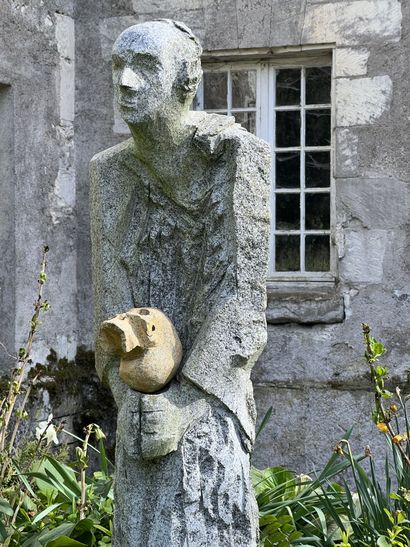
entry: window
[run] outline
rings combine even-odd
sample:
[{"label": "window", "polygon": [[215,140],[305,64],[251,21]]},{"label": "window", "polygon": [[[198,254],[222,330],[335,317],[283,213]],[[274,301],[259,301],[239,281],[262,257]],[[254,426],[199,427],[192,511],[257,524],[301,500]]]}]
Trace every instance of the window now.
[{"label": "window", "polygon": [[265,60],[249,63],[217,63],[204,65],[204,78],[194,104],[195,109],[234,115],[237,121],[248,130],[270,142],[272,149],[272,239],[271,243],[269,277],[274,280],[332,280],[335,273],[335,249],[332,243],[333,227],[331,164],[331,70],[329,56],[316,59],[312,57],[303,63],[283,61],[279,64]]}]

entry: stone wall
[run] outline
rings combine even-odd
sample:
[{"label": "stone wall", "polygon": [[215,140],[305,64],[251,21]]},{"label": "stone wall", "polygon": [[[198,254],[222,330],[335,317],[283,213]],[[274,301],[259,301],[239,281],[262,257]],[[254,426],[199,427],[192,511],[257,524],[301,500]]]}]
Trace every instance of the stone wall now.
[{"label": "stone wall", "polygon": [[[36,292],[36,282],[42,248],[46,243],[50,246],[52,258],[49,267],[50,283],[46,295],[52,304],[47,329],[40,329],[36,347],[36,359],[44,361],[51,346],[60,353],[71,357],[75,355],[77,324],[75,185],[73,134],[74,110],[74,26],[72,6],[64,0],[59,8],[56,2],[33,2],[4,0],[1,5],[0,58],[0,163],[2,172],[0,248],[2,259],[0,295],[2,308],[1,339],[11,353],[25,338]],[[0,355],[1,370],[6,370],[10,361],[5,352]]]},{"label": "stone wall", "polygon": [[[72,359],[78,347],[92,348],[92,313],[88,203],[88,161],[94,153],[126,138],[124,126],[114,112],[109,53],[115,36],[130,24],[154,18],[168,17],[182,20],[192,28],[208,51],[271,47],[273,54],[286,47],[317,46],[333,51],[334,95],[334,160],[336,237],[339,259],[337,284],[271,284],[269,292],[269,343],[253,373],[259,416],[273,405],[273,415],[258,444],[254,462],[258,465],[287,464],[303,472],[326,459],[342,431],[355,424],[355,449],[371,443],[377,454],[381,439],[368,419],[372,400],[366,366],[362,360],[361,321],[369,322],[390,349],[386,360],[394,366],[393,376],[403,380],[408,364],[408,337],[410,290],[409,258],[409,165],[407,153],[410,143],[408,90],[410,86],[408,55],[410,44],[410,5],[398,0],[160,0],[77,1],[74,11],[66,1],[63,9],[56,9],[56,2],[6,2],[1,6],[0,113],[11,87],[14,104],[14,207],[9,207],[0,231],[0,245],[4,245],[3,233],[15,229],[15,250],[10,246],[8,264],[16,264],[1,296],[7,308],[16,307],[16,326],[7,325],[19,340],[28,319],[41,243],[46,240],[50,246],[50,283],[46,291],[53,309],[40,336],[37,359],[43,363],[50,347],[62,358]],[[5,192],[12,204],[12,189]],[[75,80],[75,103],[72,93]]]}]

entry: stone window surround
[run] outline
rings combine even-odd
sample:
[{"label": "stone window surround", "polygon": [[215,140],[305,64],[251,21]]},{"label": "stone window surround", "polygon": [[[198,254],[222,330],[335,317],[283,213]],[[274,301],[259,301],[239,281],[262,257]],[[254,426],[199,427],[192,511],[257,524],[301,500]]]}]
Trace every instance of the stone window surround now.
[{"label": "stone window surround", "polygon": [[[335,221],[335,213],[334,168],[335,146],[334,125],[335,115],[334,93],[332,88],[332,111],[331,182],[331,232],[331,271],[307,276],[300,273],[270,276],[267,282],[268,295],[266,316],[268,323],[273,324],[295,323],[304,324],[329,323],[336,323],[344,321],[345,314],[343,297],[340,292],[338,281],[338,266]],[[327,61],[332,67],[332,84],[334,80],[334,63],[335,44],[323,44],[316,46],[296,46],[276,48],[242,49],[231,50],[205,51],[202,58],[204,66],[211,66],[217,63],[232,63],[236,66],[266,61],[275,66],[306,66],[323,65]]]}]

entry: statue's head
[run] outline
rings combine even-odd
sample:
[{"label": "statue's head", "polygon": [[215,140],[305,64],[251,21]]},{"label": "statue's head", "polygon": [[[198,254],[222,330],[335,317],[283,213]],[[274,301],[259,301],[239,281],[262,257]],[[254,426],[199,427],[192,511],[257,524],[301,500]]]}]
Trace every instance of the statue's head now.
[{"label": "statue's head", "polygon": [[202,49],[198,41],[187,26],[178,22],[165,19],[137,24],[126,29],[117,39],[113,47],[113,78],[116,101],[122,117],[128,124],[135,125],[152,121],[159,118],[173,118],[189,108],[195,94],[202,75],[200,59]]}]

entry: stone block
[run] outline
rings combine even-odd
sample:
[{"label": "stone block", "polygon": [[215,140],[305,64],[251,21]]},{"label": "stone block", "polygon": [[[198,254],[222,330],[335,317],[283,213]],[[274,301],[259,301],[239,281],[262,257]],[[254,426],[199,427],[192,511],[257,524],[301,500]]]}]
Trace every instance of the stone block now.
[{"label": "stone block", "polygon": [[268,302],[266,314],[268,323],[274,324],[287,323],[298,323],[305,324],[342,322],[344,318],[344,310],[343,299],[337,291],[324,289],[312,291],[307,288],[301,291],[289,288],[285,293],[283,290],[270,288],[268,291]]},{"label": "stone block", "polygon": [[345,126],[368,125],[377,121],[390,107],[393,89],[392,82],[388,75],[369,78],[358,78],[352,79],[344,78],[336,79],[335,84],[336,126]]},{"label": "stone block", "polygon": [[408,184],[403,181],[391,178],[357,179],[339,179],[336,183],[337,207],[337,218],[347,226],[352,223],[358,224],[367,229],[395,229],[410,222],[410,190]]},{"label": "stone block", "polygon": [[340,262],[340,277],[346,283],[383,283],[383,263],[386,250],[391,241],[391,234],[386,230],[381,229],[365,230],[345,229],[345,254],[343,258]]},{"label": "stone block", "polygon": [[329,2],[320,4],[308,2],[306,8],[303,26],[301,42],[305,44],[316,43],[335,43],[339,45],[367,45],[371,43],[388,42],[394,42],[399,40],[401,35],[401,23],[402,19],[401,6],[399,0],[354,0],[350,1]]},{"label": "stone block", "polygon": [[74,19],[66,15],[63,15],[59,13],[55,13],[55,22],[56,26],[55,30],[57,46],[58,51],[60,56],[69,60],[74,60],[75,56],[75,44],[74,23]]},{"label": "stone block", "polygon": [[255,383],[284,383],[289,386],[297,385],[302,382],[317,379],[327,381],[332,373],[324,366],[325,356],[330,354],[332,346],[332,337],[335,332],[336,325],[297,325],[281,324],[268,327],[268,342],[253,371],[253,379]]},{"label": "stone block", "polygon": [[223,49],[233,49],[239,47],[239,33],[237,15],[237,8],[236,3],[229,0],[209,0],[204,11],[204,20],[197,22],[196,27],[203,26],[204,28],[201,33],[197,27],[195,31],[199,38],[202,39],[202,43],[204,50]]},{"label": "stone block", "polygon": [[321,470],[330,457],[337,442],[343,438],[344,434],[350,427],[354,426],[351,438],[352,450],[354,454],[363,454],[365,446],[369,445],[378,465],[383,467],[386,442],[371,421],[371,411],[374,397],[370,391],[355,390],[345,391],[317,386],[299,386],[295,388],[257,385],[255,391],[259,424],[267,411],[272,405],[272,415],[266,427],[257,439],[252,462],[256,467],[261,468],[283,465],[299,473],[314,474],[315,470]]},{"label": "stone block", "polygon": [[273,13],[272,5],[274,2],[267,0],[259,0],[255,2],[247,0],[237,0],[235,17],[238,30],[238,47],[242,48],[251,47],[263,47],[269,44],[271,24],[271,17]]},{"label": "stone block", "polygon": [[336,128],[335,133],[336,144],[335,149],[334,176],[335,178],[352,177],[357,174],[358,166],[358,136],[353,128]]},{"label": "stone block", "polygon": [[133,8],[137,15],[142,13],[146,14],[149,13],[154,14],[160,11],[165,11],[171,13],[177,10],[183,10],[202,9],[206,3],[205,0],[132,0]]},{"label": "stone block", "polygon": [[75,36],[74,19],[65,15],[56,14],[56,24],[55,31],[57,46],[60,58],[60,66],[59,77],[57,83],[57,92],[60,98],[60,119],[73,122],[75,111]]},{"label": "stone block", "polygon": [[369,51],[363,48],[353,49],[355,48],[336,48],[335,53],[335,66],[334,71],[335,77],[339,77],[362,76],[367,74],[367,63],[369,56]]}]

